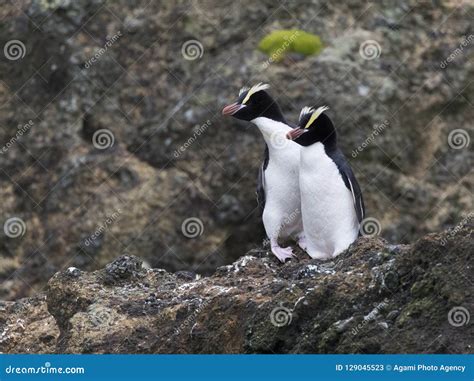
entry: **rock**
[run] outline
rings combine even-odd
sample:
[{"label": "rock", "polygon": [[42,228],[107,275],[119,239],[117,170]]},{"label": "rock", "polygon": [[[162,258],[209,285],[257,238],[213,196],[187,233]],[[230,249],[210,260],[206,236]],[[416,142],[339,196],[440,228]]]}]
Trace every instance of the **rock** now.
[{"label": "rock", "polygon": [[389,327],[387,323],[385,322],[379,322],[378,324],[381,328],[386,329],[390,328]]},{"label": "rock", "polygon": [[221,222],[234,223],[242,221],[245,217],[242,206],[240,204],[237,198],[231,195],[223,195],[220,202],[219,209],[217,216],[218,221]]},{"label": "rock", "polygon": [[399,316],[400,312],[397,310],[392,310],[394,311],[390,311],[387,315],[387,317],[386,315],[387,320],[393,321],[394,320]]},{"label": "rock", "polygon": [[[14,300],[35,294],[44,287],[53,274],[73,266],[85,272],[99,270],[121,255],[130,255],[169,272],[190,271],[203,275],[213,274],[218,267],[229,265],[261,243],[265,236],[255,198],[256,177],[263,157],[263,141],[258,131],[247,123],[220,116],[223,105],[234,100],[240,87],[254,81],[269,82],[288,120],[295,123],[302,105],[328,104],[340,137],[341,148],[348,157],[364,193],[368,216],[378,220],[382,237],[394,244],[407,244],[431,232],[460,226],[474,207],[472,165],[474,153],[470,146],[456,150],[448,144],[452,129],[463,129],[472,139],[474,51],[466,46],[445,68],[443,64],[472,28],[473,3],[442,0],[434,3],[409,0],[402,2],[381,2],[368,7],[365,0],[344,1],[330,6],[319,0],[304,8],[297,2],[286,2],[283,11],[276,2],[231,1],[185,2],[151,2],[145,7],[133,2],[106,2],[102,0],[32,0],[1,3],[0,49],[13,37],[25,43],[25,57],[15,61],[0,59],[0,216],[0,299]],[[257,51],[257,42],[272,30],[294,28],[293,21],[300,20],[306,32],[319,35],[326,48],[319,55],[306,58],[291,56],[279,63],[268,63],[268,57]],[[374,270],[384,293],[397,292],[403,285],[403,274],[382,267]],[[2,235],[6,217],[21,217],[27,233],[16,239]],[[202,57],[187,61],[180,52],[184,42],[197,38],[203,46]],[[182,222],[191,217],[198,217],[205,231],[191,240],[182,235]],[[101,150],[93,145],[94,133],[105,129],[112,133],[114,144]],[[362,57],[361,46],[365,41],[377,41],[374,58]],[[300,269],[301,282],[319,274],[319,270]],[[373,257],[374,263],[384,261],[391,249]],[[88,62],[109,42],[113,42],[95,62]],[[421,293],[432,286],[422,283],[413,290]],[[18,127],[28,125],[23,134],[17,136]]]},{"label": "rock", "polygon": [[113,262],[109,264],[105,267],[105,271],[106,275],[108,281],[112,282],[116,280],[127,279],[134,277],[138,277],[142,271],[142,261],[138,258],[131,256],[126,255],[118,258]]},{"label": "rock", "polygon": [[341,333],[347,330],[347,329],[353,321],[355,317],[351,317],[346,319],[341,321],[341,320],[334,323],[334,326],[337,332]]},{"label": "rock", "polygon": [[0,353],[53,353],[60,333],[54,317],[48,311],[44,294],[26,299],[22,299],[15,302],[0,302]]},{"label": "rock", "polygon": [[[474,309],[474,295],[470,286],[473,272],[474,231],[470,226],[457,230],[456,240],[448,239],[452,231],[427,235],[411,245],[404,245],[394,257],[379,255],[384,252],[393,252],[393,246],[378,238],[361,238],[332,262],[311,259],[301,252],[297,258],[282,265],[270,254],[255,256],[255,250],[227,267],[221,267],[213,276],[198,278],[192,273],[180,272],[173,274],[161,269],[144,269],[139,259],[128,255],[120,257],[100,270],[87,272],[71,269],[56,273],[50,280],[46,291],[34,297],[0,304],[0,351],[7,353],[439,353],[468,353],[473,337],[469,324],[453,324],[452,310],[461,307],[472,313]],[[389,292],[374,267],[382,274],[386,265],[399,276],[396,290]],[[429,292],[414,291],[420,284],[429,285]],[[452,293],[459,293],[454,302],[448,298]]]}]

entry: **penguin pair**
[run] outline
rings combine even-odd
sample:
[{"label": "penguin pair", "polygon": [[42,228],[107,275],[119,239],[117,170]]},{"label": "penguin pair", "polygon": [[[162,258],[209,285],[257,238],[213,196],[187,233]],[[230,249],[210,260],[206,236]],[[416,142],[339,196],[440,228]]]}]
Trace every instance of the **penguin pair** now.
[{"label": "penguin pair", "polygon": [[[270,86],[260,83],[249,89],[242,89],[236,102],[225,107],[221,113],[243,120],[250,121],[258,127],[266,143],[265,156],[258,178],[257,197],[263,205],[263,223],[273,252],[278,259],[283,262],[294,255],[291,247],[282,248],[279,244],[279,239],[294,238],[300,247],[313,258],[324,259],[334,257],[346,249],[358,236],[360,223],[364,216],[364,204],[359,185],[347,161],[337,145],[336,131],[330,119],[325,113],[327,106],[316,109],[306,107],[301,111],[298,127],[293,127],[287,123],[278,105],[266,91]],[[286,137],[288,144],[281,144]]]}]

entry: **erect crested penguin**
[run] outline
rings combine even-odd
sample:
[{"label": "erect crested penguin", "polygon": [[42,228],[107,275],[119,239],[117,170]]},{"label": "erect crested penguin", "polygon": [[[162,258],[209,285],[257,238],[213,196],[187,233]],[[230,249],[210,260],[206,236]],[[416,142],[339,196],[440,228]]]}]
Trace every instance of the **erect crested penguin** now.
[{"label": "erect crested penguin", "polygon": [[316,109],[305,107],[300,114],[299,127],[289,132],[286,137],[302,146],[300,153],[300,163],[299,182],[300,186],[303,224],[307,241],[307,252],[313,258],[325,259],[338,255],[357,239],[359,232],[359,225],[364,217],[365,210],[361,190],[350,166],[345,157],[338,147],[335,127],[329,117],[324,113],[328,108],[324,106]]},{"label": "erect crested penguin", "polygon": [[257,190],[258,203],[263,206],[263,213],[262,218],[265,230],[270,242],[272,252],[282,262],[294,255],[291,247],[284,248],[279,245],[278,240],[293,237],[301,248],[306,249],[301,217],[300,193],[298,184],[299,168],[300,146],[293,142],[286,140],[284,135],[293,129],[286,121],[277,103],[266,91],[270,85],[260,83],[252,87],[241,89],[237,101],[225,107],[222,112],[223,115],[229,115],[241,120],[250,121],[258,127],[262,134],[266,144],[264,161],[259,172]]}]

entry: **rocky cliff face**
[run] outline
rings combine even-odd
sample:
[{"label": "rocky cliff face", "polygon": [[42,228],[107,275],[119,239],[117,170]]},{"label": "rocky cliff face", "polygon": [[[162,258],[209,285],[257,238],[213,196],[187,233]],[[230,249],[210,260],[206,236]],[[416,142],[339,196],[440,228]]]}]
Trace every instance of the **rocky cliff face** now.
[{"label": "rocky cliff face", "polygon": [[474,244],[472,227],[466,226],[439,234],[429,234],[411,245],[392,245],[379,238],[361,238],[344,253],[333,261],[312,260],[302,253],[294,260],[282,265],[264,250],[254,250],[230,265],[219,267],[213,276],[201,278],[190,272],[170,273],[164,270],[144,268],[137,257],[121,256],[98,271],[87,272],[71,267],[52,276],[44,293],[14,302],[6,302],[0,305],[0,350],[9,353],[289,353],[472,353],[473,333],[470,317],[474,310],[474,297],[472,285]]},{"label": "rocky cliff face", "polygon": [[[0,232],[0,299],[12,300],[42,291],[51,275],[72,266],[91,271],[101,268],[120,255],[139,256],[152,267],[212,274],[217,267],[231,263],[247,251],[259,247],[264,237],[254,195],[257,170],[262,158],[262,141],[257,131],[246,124],[220,117],[221,107],[235,97],[240,86],[260,81],[269,82],[287,117],[294,122],[302,106],[328,104],[340,135],[340,142],[355,171],[364,192],[369,216],[378,220],[380,235],[394,244],[412,242],[424,234],[457,225],[473,210],[472,150],[468,145],[453,148],[449,143],[450,132],[460,128],[472,137],[473,70],[472,43],[458,47],[472,31],[473,4],[453,2],[384,1],[368,4],[364,1],[325,2],[261,1],[193,1],[143,2],[88,0],[27,0],[7,2],[0,10],[0,128],[0,225],[13,218],[20,219],[21,234]],[[256,49],[259,40],[271,30],[299,28],[319,35],[326,47],[320,55],[304,59],[292,55],[275,64]],[[6,58],[3,48],[14,39],[25,45],[23,56]],[[181,51],[187,41],[196,39],[202,44],[202,51],[192,60]],[[93,145],[95,133],[104,129],[110,132],[110,148]],[[198,232],[188,234],[182,225],[192,217]],[[364,42],[377,41],[375,55],[361,48]]]}]

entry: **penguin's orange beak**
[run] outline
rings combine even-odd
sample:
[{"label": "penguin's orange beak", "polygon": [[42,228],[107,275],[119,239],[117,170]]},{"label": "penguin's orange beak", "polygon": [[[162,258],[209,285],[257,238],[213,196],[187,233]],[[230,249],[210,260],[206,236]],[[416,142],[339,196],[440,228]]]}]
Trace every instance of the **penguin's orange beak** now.
[{"label": "penguin's orange beak", "polygon": [[289,132],[287,133],[286,138],[290,140],[294,140],[298,138],[306,132],[308,131],[304,129],[298,127],[298,128],[293,129]]},{"label": "penguin's orange beak", "polygon": [[237,103],[233,103],[233,104],[228,105],[222,109],[222,115],[230,116],[236,113],[241,107],[242,109],[242,105]]}]

